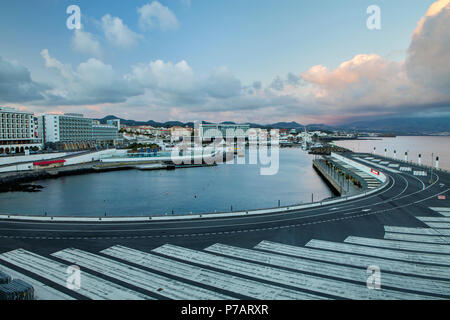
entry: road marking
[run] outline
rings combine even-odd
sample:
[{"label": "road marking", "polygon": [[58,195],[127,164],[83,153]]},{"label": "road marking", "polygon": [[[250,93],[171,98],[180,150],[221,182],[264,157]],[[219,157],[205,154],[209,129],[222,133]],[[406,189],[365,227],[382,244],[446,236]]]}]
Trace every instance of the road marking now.
[{"label": "road marking", "polygon": [[[346,243],[356,244],[366,246],[372,246],[386,248],[403,250],[414,251],[418,251],[439,254],[439,258],[441,256],[440,254],[450,254],[450,246],[443,244],[429,244],[409,242],[393,240],[378,239],[350,236],[343,241]],[[450,256],[441,255],[446,260],[446,264],[450,264]]]},{"label": "road marking", "polygon": [[394,168],[398,168],[399,166],[399,164],[389,164],[388,167]]},{"label": "road marking", "polygon": [[446,207],[430,207],[430,209],[435,211],[442,212],[450,212],[450,208]]},{"label": "road marking", "polygon": [[346,243],[342,243],[318,240],[313,239],[306,244],[307,247],[337,251],[347,252],[351,253],[371,256],[382,257],[406,261],[413,263],[441,264],[446,265],[450,265],[450,256],[433,254],[414,252],[409,252],[387,249],[383,249]]},{"label": "road marking", "polygon": [[427,176],[427,173],[424,171],[413,171],[413,175],[418,176]]},{"label": "road marking", "polygon": [[[427,225],[432,228],[441,229],[450,229],[450,223],[445,223],[429,222],[423,222]],[[440,230],[439,231],[440,233]]]},{"label": "road marking", "polygon": [[72,262],[113,278],[122,281],[151,292],[156,293],[171,299],[182,300],[221,300],[230,299],[230,297],[208,290],[200,288],[175,280],[165,277],[107,258],[77,249],[67,249],[51,254],[54,256],[67,261]]},{"label": "road marking", "polygon": [[[0,255],[0,259],[45,278],[57,284],[65,287],[68,276],[66,272],[68,265],[63,264],[28,251],[21,249],[10,251]],[[76,292],[88,298],[98,300],[135,300],[152,299],[147,296],[105,280],[99,278],[81,270],[81,287]]]},{"label": "road marking", "polygon": [[415,217],[418,219],[422,221],[423,222],[435,222],[450,223],[450,217]]},{"label": "road marking", "polygon": [[400,167],[399,170],[402,171],[411,172],[412,170],[412,168],[410,167]]},{"label": "road marking", "polygon": [[5,273],[9,275],[14,279],[20,279],[28,283],[33,286],[34,290],[35,300],[74,300],[74,298],[47,285],[43,283],[25,275],[17,271],[2,265],[0,265],[0,271]]},{"label": "road marking", "polygon": [[120,246],[115,246],[104,250],[103,249],[102,253],[137,264],[141,266],[167,273],[181,278],[186,279],[212,287],[240,294],[254,299],[269,300],[279,299],[284,300],[294,300],[317,299],[317,296],[312,295],[261,283],[256,281],[235,276],[207,269],[181,262],[140,251]]},{"label": "road marking", "polygon": [[432,277],[450,280],[450,274],[447,267],[423,265],[387,259],[382,256],[381,258],[375,257],[368,257],[349,253],[320,250],[309,248],[299,247],[266,241],[263,241],[254,247],[256,249],[311,259],[348,265],[356,267],[361,267],[366,268],[371,265],[376,265],[387,272],[394,272],[409,275]]},{"label": "road marking", "polygon": [[439,235],[439,234],[436,230],[429,228],[414,228],[404,227],[388,226],[384,226],[385,232],[403,233],[406,234],[414,234],[433,235]]},{"label": "road marking", "polygon": [[[366,287],[367,275],[367,270],[364,268],[357,268],[322,262],[312,261],[296,257],[291,257],[252,250],[239,248],[221,244],[214,244],[204,250],[211,252],[247,260],[254,262],[269,264],[274,266],[287,268],[303,272],[307,272],[349,280],[357,281]],[[450,295],[450,282],[440,280],[439,281],[393,274],[383,273],[383,287],[385,286],[421,292],[438,294],[443,295]],[[382,291],[387,299],[407,299],[410,294],[406,294],[391,290],[387,290],[383,288]]]},{"label": "road marking", "polygon": [[410,241],[426,243],[448,244],[450,244],[450,237],[440,236],[442,235],[437,234],[437,236],[435,235],[420,235],[410,234],[392,233],[386,232],[384,238],[386,239],[393,240]]},{"label": "road marking", "polygon": [[[302,289],[335,296],[340,298],[359,299],[382,299],[386,297],[379,290],[371,290],[364,286],[346,282],[328,279],[316,276],[312,276],[299,273],[242,261],[184,248],[166,244],[164,246],[154,249],[155,252],[215,268],[246,275],[247,276]],[[414,298],[420,299],[419,295],[413,295]]]}]

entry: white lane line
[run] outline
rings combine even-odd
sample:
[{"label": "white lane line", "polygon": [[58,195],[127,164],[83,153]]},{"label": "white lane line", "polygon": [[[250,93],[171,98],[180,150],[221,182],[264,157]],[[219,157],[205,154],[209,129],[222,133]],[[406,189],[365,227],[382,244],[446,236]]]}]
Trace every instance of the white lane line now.
[{"label": "white lane line", "polygon": [[230,297],[208,290],[194,286],[175,280],[152,273],[148,271],[139,269],[135,267],[91,253],[76,249],[67,249],[57,252],[51,255],[67,261],[73,262],[100,273],[133,285],[153,293],[157,293],[170,299],[183,300],[221,300],[230,299]]},{"label": "white lane line", "polygon": [[306,244],[306,246],[319,249],[324,249],[336,251],[340,251],[364,255],[388,258],[389,259],[396,259],[406,261],[413,263],[442,264],[445,265],[450,265],[450,256],[417,252],[407,252],[403,251],[372,247],[353,244],[346,243],[342,243],[318,240],[313,239]]},{"label": "white lane line", "polygon": [[446,236],[450,236],[450,229],[435,229],[436,231],[442,235]]},{"label": "white lane line", "polygon": [[450,237],[440,236],[438,233],[438,236],[434,235],[420,235],[410,234],[392,233],[386,232],[384,238],[390,240],[394,240],[409,241],[427,243],[448,244],[450,244]]},{"label": "white lane line", "polygon": [[[303,272],[307,272],[339,278],[346,280],[352,280],[360,282],[366,288],[367,274],[367,270],[363,268],[356,268],[321,262],[307,260],[303,258],[291,257],[252,250],[239,248],[221,244],[214,244],[204,250],[211,252],[260,263],[264,263],[279,267],[283,267]],[[391,299],[407,299],[412,294],[383,289],[384,286],[416,291],[426,293],[431,293],[443,295],[450,295],[450,282],[439,280],[434,280],[383,273],[383,285],[381,290],[384,294],[384,298]]]},{"label": "white lane line", "polygon": [[[0,255],[0,259],[45,278],[55,283],[65,287],[68,276],[67,269],[68,265],[63,264],[22,249],[19,249],[7,252]],[[152,299],[147,296],[92,275],[82,270],[81,271],[81,287],[76,292],[88,298],[98,300],[135,300]]]},{"label": "white lane line", "polygon": [[402,227],[388,226],[384,226],[385,232],[389,232],[407,234],[431,235],[439,235],[439,234],[436,230],[429,228],[416,228]]},{"label": "white lane line", "polygon": [[35,300],[74,300],[74,298],[47,285],[43,284],[43,283],[14,270],[0,264],[0,271],[9,275],[14,279],[20,279],[28,283],[33,286],[34,290]]},{"label": "white lane line", "polygon": [[440,211],[446,212],[450,212],[450,208],[448,207],[430,207],[430,209],[435,211],[442,212]]},{"label": "white lane line", "polygon": [[102,253],[137,264],[141,266],[167,273],[181,278],[186,279],[212,287],[236,293],[256,299],[265,300],[273,300],[277,299],[286,300],[295,300],[316,299],[319,297],[271,285],[263,284],[253,280],[242,278],[192,265],[140,251],[120,246],[115,246],[104,250],[103,249]]},{"label": "white lane line", "polygon": [[[371,290],[364,286],[354,284],[342,281],[327,279],[322,277],[306,275],[299,273],[242,261],[184,248],[171,245],[165,245],[153,250],[159,253],[211,267],[247,275],[247,276],[277,283],[324,294],[327,294],[342,298],[357,299],[385,299],[384,294],[377,290]],[[414,295],[408,298],[415,298],[420,299],[419,295]]]},{"label": "white lane line", "polygon": [[450,280],[450,274],[448,271],[448,267],[434,266],[415,264],[382,258],[374,257],[367,257],[348,253],[327,251],[323,250],[318,250],[310,248],[299,247],[266,241],[262,241],[254,248],[256,249],[294,256],[323,261],[336,263],[358,267],[366,268],[372,265],[376,265],[386,272],[395,272],[408,275],[423,276],[439,278]]},{"label": "white lane line", "polygon": [[445,254],[450,254],[450,247],[446,244],[431,244],[410,242],[391,240],[369,238],[350,236],[343,241],[349,243],[367,246],[372,246],[386,248],[403,250],[414,251],[418,251],[439,254],[439,256],[446,257],[450,266],[450,256],[446,256]]},{"label": "white lane line", "polygon": [[450,217],[450,212],[444,211],[438,211],[438,213],[445,217]]},{"label": "white lane line", "polygon": [[423,222],[427,225],[432,228],[441,229],[450,229],[450,223],[446,223],[430,222]]},{"label": "white lane line", "polygon": [[415,217],[418,219],[422,221],[423,222],[435,222],[446,223],[450,223],[450,217]]}]

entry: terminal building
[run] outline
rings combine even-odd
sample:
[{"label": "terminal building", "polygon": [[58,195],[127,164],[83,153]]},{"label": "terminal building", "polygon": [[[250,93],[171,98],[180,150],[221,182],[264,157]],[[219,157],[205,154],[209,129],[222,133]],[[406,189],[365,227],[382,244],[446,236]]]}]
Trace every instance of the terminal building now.
[{"label": "terminal building", "polygon": [[251,127],[247,124],[228,124],[210,123],[206,124],[201,122],[195,122],[196,135],[202,139],[200,140],[210,140],[216,138],[221,135],[223,138],[248,139],[248,132]]},{"label": "terminal building", "polygon": [[113,146],[117,144],[119,140],[118,132],[120,128],[120,120],[116,119],[110,120],[108,124],[104,125],[95,120],[89,118],[85,118],[82,114],[67,113],[65,114],[44,114],[43,117],[45,125],[45,142],[46,146],[56,149],[63,150],[78,150],[98,148],[98,147]]},{"label": "terminal building", "polygon": [[42,124],[39,120],[32,112],[20,111],[16,109],[7,107],[0,107],[0,154],[7,154],[26,153],[30,150],[38,150],[42,148],[42,135],[38,135],[42,130]]}]

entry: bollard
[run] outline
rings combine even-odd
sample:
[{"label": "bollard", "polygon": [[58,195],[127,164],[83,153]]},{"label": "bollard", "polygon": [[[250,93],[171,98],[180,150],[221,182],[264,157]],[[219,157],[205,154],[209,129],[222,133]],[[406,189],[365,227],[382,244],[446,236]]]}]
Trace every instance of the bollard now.
[{"label": "bollard", "polygon": [[436,166],[435,164],[437,170],[438,168],[439,170],[439,156],[437,156],[436,159]]},{"label": "bollard", "polygon": [[387,148],[385,148],[384,152],[384,156],[386,159],[387,155]]},{"label": "bollard", "polygon": [[419,154],[418,157],[418,163],[420,167],[421,164],[421,154]]},{"label": "bollard", "polygon": [[396,159],[396,150],[394,150],[394,159]]},{"label": "bollard", "polygon": [[409,161],[408,160],[408,152],[405,152],[405,162]]}]

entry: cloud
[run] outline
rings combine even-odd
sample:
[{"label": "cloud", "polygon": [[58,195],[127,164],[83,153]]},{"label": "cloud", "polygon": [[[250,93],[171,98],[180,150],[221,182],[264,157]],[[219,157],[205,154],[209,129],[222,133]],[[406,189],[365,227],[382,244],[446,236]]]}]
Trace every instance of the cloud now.
[{"label": "cloud", "polygon": [[102,49],[100,44],[94,37],[91,33],[83,31],[80,29],[76,29],[73,36],[72,41],[72,45],[75,51],[95,57],[100,58],[102,55]]},{"label": "cloud", "polygon": [[287,82],[289,85],[296,86],[300,84],[300,77],[299,77],[292,73],[288,73],[287,78]]},{"label": "cloud", "polygon": [[210,76],[208,78],[203,86],[206,93],[210,96],[216,98],[224,98],[233,97],[239,95],[241,91],[241,81],[237,78],[227,69],[227,68],[223,67],[218,69]]},{"label": "cloud", "polygon": [[95,58],[91,58],[80,64],[75,71],[69,66],[62,63],[55,58],[51,57],[47,49],[43,49],[41,54],[45,61],[45,65],[49,68],[55,69],[62,80],[58,86],[46,91],[46,103],[53,105],[61,104],[62,105],[77,105],[103,103],[111,103],[124,102],[129,97],[142,94],[145,92],[123,77],[117,75],[112,67]]},{"label": "cloud", "polygon": [[407,72],[410,79],[428,88],[444,92],[449,93],[450,81],[450,0],[441,0],[432,4],[425,17],[422,18],[413,34],[406,61]]},{"label": "cloud", "polygon": [[154,1],[150,4],[146,4],[140,8],[138,8],[139,18],[139,23],[142,29],[144,30],[157,27],[164,31],[173,29],[177,29],[179,25],[178,21],[175,15],[168,7],[164,6],[157,1]]},{"label": "cloud", "polygon": [[254,86],[252,87],[256,90],[260,90],[262,87],[262,82],[260,81],[254,81],[252,86]]},{"label": "cloud", "polygon": [[0,102],[24,102],[42,99],[41,91],[48,88],[44,85],[36,82],[32,80],[29,70],[25,67],[20,65],[15,62],[9,61],[0,56]]},{"label": "cloud", "polygon": [[129,29],[123,22],[120,18],[116,17],[107,14],[101,18],[101,26],[103,30],[107,40],[114,45],[118,47],[124,48],[128,48],[134,46],[141,37],[141,36],[134,32]]},{"label": "cloud", "polygon": [[278,75],[272,82],[269,87],[274,90],[280,91],[283,90],[284,86],[284,82]]},{"label": "cloud", "polygon": [[125,114],[131,119],[134,114],[141,117],[151,112],[163,120],[169,115],[173,117],[184,117],[178,120],[198,119],[267,122],[290,119],[305,123],[335,123],[366,116],[375,117],[420,114],[441,114],[450,112],[450,99],[449,38],[449,5],[441,5],[448,0],[438,2],[432,5],[414,32],[404,61],[396,61],[371,53],[357,54],[333,68],[323,65],[317,65],[301,72],[293,70],[283,77],[276,76],[271,83],[264,85],[259,81],[244,85],[228,68],[221,67],[208,74],[197,74],[185,60],[174,63],[158,59],[133,65],[125,76],[118,75],[112,67],[95,58],[90,59],[80,64],[75,70],[50,56],[47,50],[42,51],[46,66],[55,70],[62,81],[55,87],[44,91],[47,105],[88,105],[91,110],[97,110],[96,105]]}]

